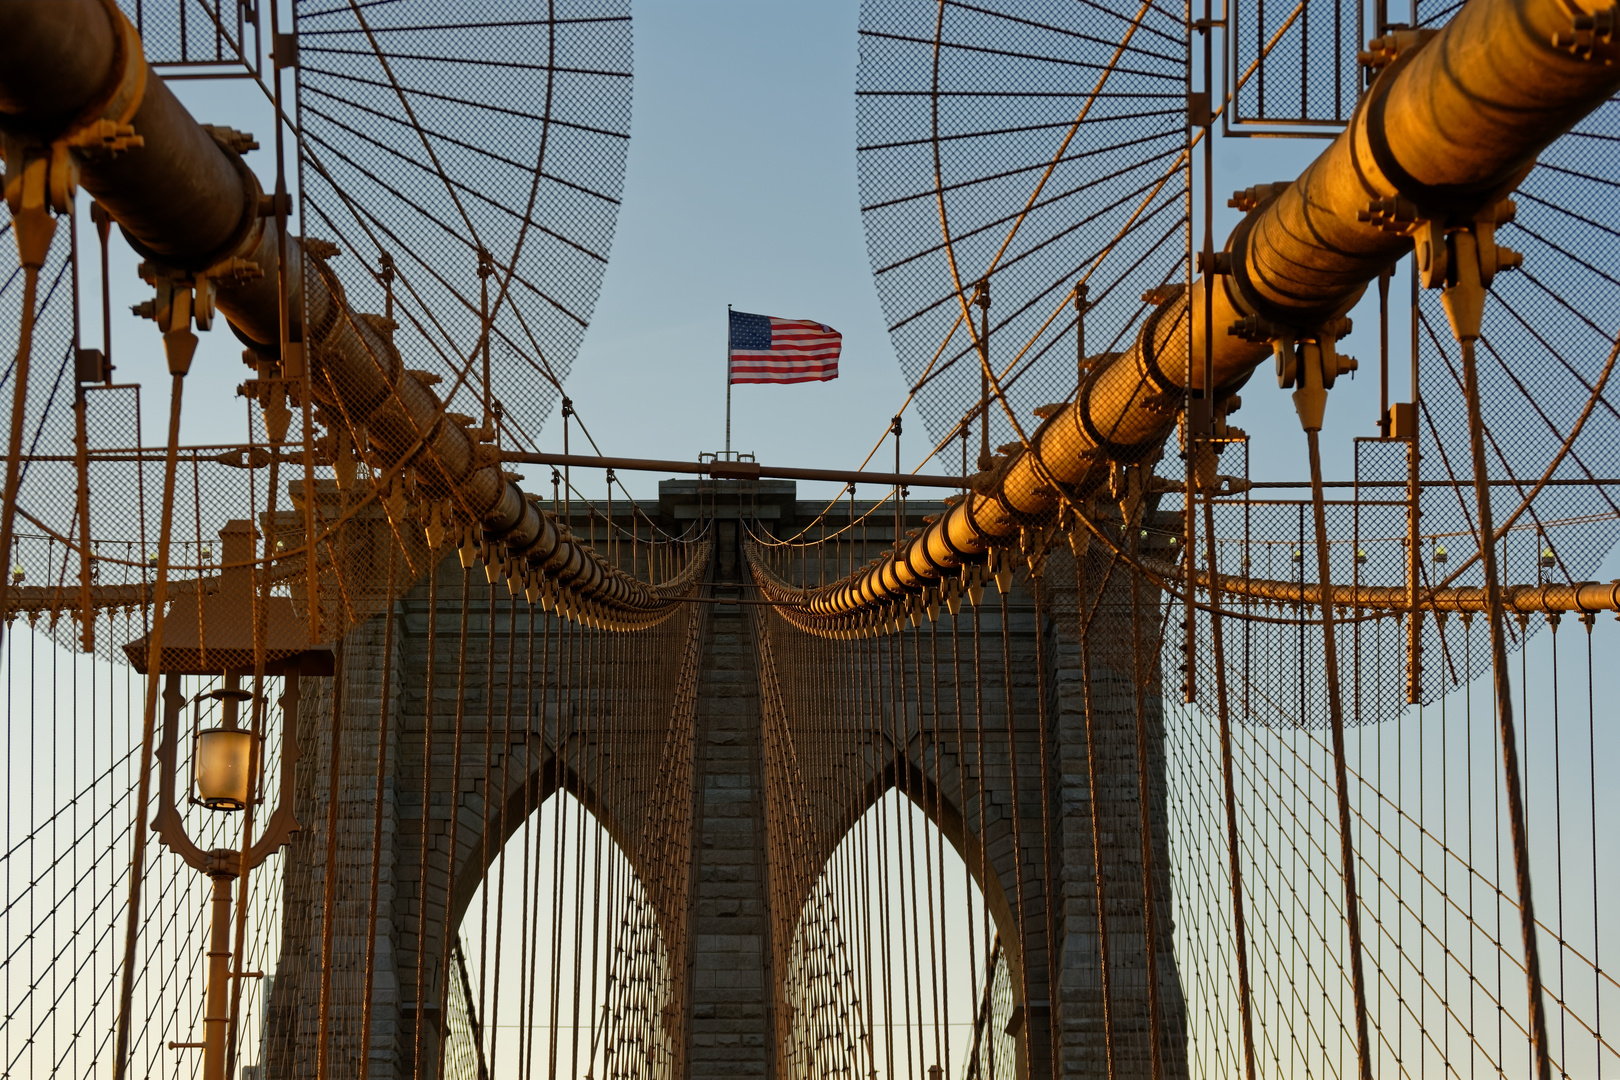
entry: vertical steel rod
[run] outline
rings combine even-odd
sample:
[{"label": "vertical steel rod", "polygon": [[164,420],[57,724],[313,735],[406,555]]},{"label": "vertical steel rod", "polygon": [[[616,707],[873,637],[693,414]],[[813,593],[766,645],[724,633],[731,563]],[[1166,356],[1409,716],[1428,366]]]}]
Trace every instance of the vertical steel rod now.
[{"label": "vertical steel rod", "polygon": [[1410,388],[1413,428],[1408,434],[1407,457],[1407,565],[1408,591],[1407,652],[1408,672],[1407,703],[1418,704],[1422,697],[1422,630],[1423,614],[1420,606],[1419,589],[1421,569],[1420,490],[1421,451],[1416,421],[1422,410],[1420,383],[1418,273],[1415,262],[1411,269],[1410,337],[1411,359]]},{"label": "vertical steel rod", "polygon": [[1549,1080],[1551,1073],[1544,998],[1532,894],[1530,861],[1507,658],[1505,618],[1496,561],[1493,522],[1484,445],[1484,432],[1473,338],[1461,340],[1464,391],[1468,410],[1479,528],[1479,550],[1483,570],[1492,653],[1493,683],[1502,751],[1504,783],[1513,852],[1528,993],[1530,1035],[1537,1080]]},{"label": "vertical steel rod", "polygon": [[1237,825],[1233,752],[1225,663],[1222,615],[1214,599],[1220,595],[1213,524],[1212,502],[1204,500],[1205,526],[1204,537],[1210,574],[1212,664],[1214,668],[1227,840],[1229,852],[1229,874],[1233,919],[1242,1047],[1245,1080],[1257,1080],[1252,1014],[1252,997],[1248,965],[1248,944],[1244,910],[1243,881]]},{"label": "vertical steel rod", "polygon": [[[205,1037],[203,1075],[204,1080],[226,1080],[226,1047],[230,1021],[228,1002],[228,987],[231,980],[231,941],[232,909],[230,892],[236,873],[229,869],[221,869],[208,874],[212,881],[211,922],[204,1018]],[[228,858],[220,861],[228,865]]]},{"label": "vertical steel rod", "polygon": [[140,825],[151,801],[150,785],[167,600],[170,551],[184,377],[182,370],[173,372],[168,437],[166,453],[158,551],[158,566],[153,592],[153,617],[149,640],[147,679],[136,808],[124,948],[120,977],[119,1000],[114,1057],[114,1080],[123,1080],[127,1077],[134,974],[137,951],[148,830]]},{"label": "vertical steel rod", "polygon": [[1351,830],[1344,724],[1339,679],[1333,606],[1331,602],[1330,559],[1327,533],[1320,450],[1319,429],[1308,428],[1307,435],[1312,481],[1312,498],[1321,604],[1324,670],[1332,738],[1344,900],[1356,1025],[1358,1072],[1361,1080],[1372,1080],[1373,1072],[1368,1021],[1359,900],[1356,884],[1354,845]]},{"label": "vertical steel rod", "polygon": [[394,644],[396,594],[395,589],[400,546],[396,540],[389,543],[389,567],[384,618],[383,654],[379,688],[378,750],[373,822],[373,842],[366,927],[364,974],[361,987],[362,999],[359,1080],[368,1080],[370,1068],[373,989],[376,969],[376,937],[382,846],[385,787],[389,771],[387,767],[387,749],[390,732],[390,690]]},{"label": "vertical steel rod", "polygon": [[323,885],[316,1075],[318,1080],[328,1080],[330,1063],[330,1047],[332,962],[335,928],[335,901],[337,873],[337,832],[340,820],[342,782],[340,772],[341,765],[345,652],[343,641],[334,650],[334,672],[331,684],[331,741],[329,765],[325,879]]},{"label": "vertical steel rod", "polygon": [[729,459],[731,447],[731,416],[732,394],[731,358],[732,350],[731,319],[732,306],[728,304],[727,332],[726,371],[726,408],[725,431],[725,455]]}]

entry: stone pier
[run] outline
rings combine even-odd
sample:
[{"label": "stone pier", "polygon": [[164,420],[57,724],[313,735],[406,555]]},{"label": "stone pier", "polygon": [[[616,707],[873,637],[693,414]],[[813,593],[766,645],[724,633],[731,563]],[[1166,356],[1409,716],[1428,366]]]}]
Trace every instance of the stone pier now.
[{"label": "stone pier", "polygon": [[[261,1061],[265,1080],[314,1076],[329,796],[341,799],[335,854],[333,1075],[354,1075],[366,1056],[372,1080],[413,1077],[419,1049],[425,1077],[437,1069],[445,928],[461,925],[484,869],[531,809],[560,788],[579,796],[648,881],[664,926],[684,919],[691,955],[680,958],[686,1014],[665,1030],[682,1034],[675,1056],[693,1079],[775,1076],[777,973],[773,971],[757,620],[774,615],[725,602],[743,595],[739,528],[793,531],[822,505],[797,502],[792,483],[671,481],[642,510],[673,532],[707,519],[716,543],[705,613],[668,630],[659,648],[680,655],[676,634],[695,634],[685,664],[631,685],[570,687],[568,671],[537,672],[531,686],[524,660],[530,614],[474,571],[466,598],[468,649],[460,652],[463,572],[453,557],[438,568],[435,651],[428,653],[429,586],[419,582],[397,602],[386,686],[382,618],[361,624],[342,643],[343,762],[339,777],[328,776],[332,715],[331,680],[310,680],[300,725],[298,836],[287,853],[282,883],[285,911]],[[958,743],[954,719],[935,705],[949,694],[918,694],[919,672],[908,668],[904,757],[867,752],[862,783],[875,799],[896,782],[923,802],[976,871],[980,849],[990,856],[985,891],[1003,941],[1031,960],[1021,971],[1016,1024],[1028,1024],[1031,1058],[1018,1066],[1030,1078],[1097,1076],[1105,1072],[1092,806],[1096,799],[1106,896],[1116,1077],[1150,1076],[1137,735],[1128,579],[1094,549],[1077,576],[1073,557],[1060,544],[1043,567],[1040,619],[1028,586],[1009,595],[1009,670],[1003,670],[999,603],[992,588],[979,615],[985,648],[984,730],[997,733],[983,762]],[[1144,648],[1149,781],[1159,982],[1166,1076],[1186,1076],[1184,1007],[1174,956],[1158,649]],[[690,865],[678,872],[642,861],[655,816],[652,784],[606,782],[607,766],[647,777],[677,760],[688,761]],[[610,693],[642,693],[645,716],[670,715],[666,730],[620,745],[568,742],[566,727]],[[1097,789],[1090,784],[1079,625],[1094,604],[1091,699]],[[815,848],[830,857],[851,821],[816,819]],[[878,537],[828,553],[843,565],[863,562],[888,543]],[[1160,595],[1143,585],[1141,624],[1157,635]],[[681,720],[675,686],[695,679],[696,706]],[[382,838],[375,912],[369,903],[379,808]],[[602,671],[629,673],[632,654],[611,653]],[[1009,750],[1017,751],[1020,800],[1014,817]],[[1041,760],[1049,762],[1050,806],[1039,800]],[[364,985],[368,930],[375,934],[372,980]],[[943,507],[912,501],[911,525]],[[365,997],[370,996],[370,1044],[359,1037]],[[1006,682],[1011,681],[1013,745],[1008,743]],[[1057,1026],[1061,1059],[1050,1061],[1050,1025]],[[554,619],[540,616],[534,633],[560,632]],[[376,792],[378,753],[385,755],[382,798]]]}]

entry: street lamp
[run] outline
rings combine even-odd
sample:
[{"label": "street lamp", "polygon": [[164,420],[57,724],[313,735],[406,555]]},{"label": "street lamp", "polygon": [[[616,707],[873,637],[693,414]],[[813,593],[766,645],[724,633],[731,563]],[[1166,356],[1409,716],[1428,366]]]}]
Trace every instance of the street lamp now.
[{"label": "street lamp", "polygon": [[[254,738],[252,732],[239,726],[235,709],[229,709],[221,726],[198,731],[194,742],[195,782],[198,802],[210,810],[233,812],[246,809],[255,784]],[[232,687],[226,687],[198,697],[198,704],[203,697],[239,705],[253,696],[247,691]]]},{"label": "street lamp", "polygon": [[[288,598],[254,594],[255,531],[250,521],[234,520],[219,532],[223,545],[218,582],[199,580],[194,595],[177,600],[163,613],[164,639],[156,670],[164,676],[162,735],[154,754],[159,767],[158,808],[151,825],[164,845],[211,879],[211,916],[203,1043],[176,1044],[204,1049],[203,1080],[225,1080],[231,1035],[230,987],[245,973],[233,970],[231,883],[251,872],[287,842],[295,828],[295,765],[300,755],[296,739],[301,676],[330,676],[334,670],[331,650],[308,641],[307,622],[297,617]],[[220,687],[193,698],[193,773],[187,800],[212,810],[244,814],[239,846],[204,850],[188,836],[175,793],[181,714],[187,702],[180,681],[186,676],[221,676]],[[275,806],[254,838],[253,807],[266,800],[260,782],[268,700],[259,676],[281,679],[281,770]],[[148,638],[124,646],[134,668],[146,675],[150,653]],[[218,725],[201,730],[202,701],[217,702],[221,715]],[[250,704],[249,724],[243,728],[238,713]],[[254,678],[256,693],[242,688],[243,677]]]}]

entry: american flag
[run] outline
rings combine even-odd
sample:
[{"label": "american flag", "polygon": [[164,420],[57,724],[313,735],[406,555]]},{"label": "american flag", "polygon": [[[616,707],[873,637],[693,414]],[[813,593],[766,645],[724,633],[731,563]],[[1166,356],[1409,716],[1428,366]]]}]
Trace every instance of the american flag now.
[{"label": "american flag", "polygon": [[837,377],[842,334],[830,327],[813,321],[784,319],[733,311],[729,315],[729,383],[790,383],[831,380]]}]

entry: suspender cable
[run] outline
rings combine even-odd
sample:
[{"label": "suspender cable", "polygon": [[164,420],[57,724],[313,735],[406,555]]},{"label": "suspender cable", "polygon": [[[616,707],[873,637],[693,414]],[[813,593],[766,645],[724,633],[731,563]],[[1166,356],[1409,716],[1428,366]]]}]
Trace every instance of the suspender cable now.
[{"label": "suspender cable", "polygon": [[[335,894],[338,875],[337,844],[342,789],[342,753],[343,695],[346,691],[345,668],[345,647],[334,649],[334,671],[331,686],[329,784],[327,792],[328,808],[326,827],[325,880],[323,884],[319,990],[318,995],[317,1080],[325,1080],[329,1077],[332,1006],[331,994],[335,927]],[[239,953],[235,963],[240,969],[242,961]]]},{"label": "suspender cable", "polygon": [[1023,866],[1025,855],[1023,844],[1021,785],[1012,674],[1013,666],[1011,649],[1010,602],[1007,589],[998,584],[1001,620],[1002,675],[1010,786],[1010,809],[1012,836],[1020,984],[1019,991],[1023,1010],[1023,1022],[1019,1033],[1022,1037],[1026,1062],[1030,1061],[1033,1051],[1030,988],[1029,908],[1027,904]]},{"label": "suspender cable", "polygon": [[1046,613],[1043,600],[1044,580],[1037,570],[1045,554],[1037,551],[1029,579],[1029,587],[1034,600],[1036,668],[1041,811],[1042,819],[1041,869],[1045,946],[1044,968],[1046,973],[1051,1070],[1053,1076],[1061,1075],[1061,1040],[1054,1006],[1060,987],[1061,953],[1057,925],[1056,905],[1062,894],[1060,878],[1055,869],[1059,848],[1053,824],[1052,766],[1056,753],[1052,718],[1048,715],[1047,684],[1047,658],[1045,631]]},{"label": "suspender cable", "polygon": [[[1251,987],[1248,963],[1249,950],[1244,912],[1243,875],[1238,834],[1231,724],[1225,665],[1224,635],[1221,612],[1217,609],[1211,612],[1211,657],[1215,677],[1228,862],[1228,874],[1233,920],[1242,1048],[1245,1080],[1256,1080],[1256,1069]],[[1204,506],[1206,551],[1212,583],[1217,572],[1212,507],[1207,499]]]},{"label": "suspender cable", "polygon": [[378,915],[383,836],[384,799],[388,772],[388,743],[391,725],[391,688],[394,642],[397,574],[399,551],[397,544],[390,544],[387,601],[383,617],[383,653],[379,687],[378,746],[374,804],[372,845],[366,925],[364,973],[362,983],[362,1003],[359,1080],[368,1080],[371,1054],[372,1011],[376,970],[376,935]]},{"label": "suspender cable", "polygon": [[1087,582],[1082,569],[1077,565],[1077,575],[1081,577],[1080,604],[1080,657],[1082,680],[1089,813],[1094,895],[1098,944],[1099,982],[1103,1019],[1106,1076],[1111,1080],[1116,1076],[1116,1031],[1110,984],[1111,971],[1107,911],[1107,893],[1102,850],[1102,832],[1100,818],[1100,788],[1097,759],[1099,755],[1095,717],[1097,708],[1093,685],[1090,624],[1111,579],[1117,560],[1110,563],[1109,569],[1098,587],[1097,599],[1088,611]]},{"label": "suspender cable", "polygon": [[[472,581],[470,566],[464,564],[461,577],[454,730],[446,831],[447,847],[444,875],[445,889],[442,941],[438,971],[439,982],[437,1004],[441,1027],[434,1075],[443,1076],[448,1028],[442,1021],[447,1015],[451,977],[451,945],[459,936],[459,928],[455,921],[455,888],[461,795],[461,774],[465,743],[466,685],[469,622]],[[423,843],[427,844],[430,805],[424,802]],[[428,716],[432,719],[432,704],[430,699]],[[424,882],[423,896],[425,909],[426,891]]]},{"label": "suspender cable", "polygon": [[[1354,1003],[1359,1075],[1362,1080],[1373,1080],[1364,968],[1360,902],[1356,885],[1354,841],[1351,828],[1343,710],[1339,674],[1333,605],[1324,602],[1321,606],[1324,671],[1332,739],[1345,916],[1350,954],[1350,970]],[[1330,554],[1326,523],[1318,427],[1306,427],[1310,462],[1318,576],[1324,590],[1330,588]]]},{"label": "suspender cable", "polygon": [[415,1080],[422,1080],[422,1031],[425,1020],[423,1002],[426,991],[426,977],[425,948],[428,904],[426,894],[430,845],[426,842],[432,789],[432,772],[437,630],[438,588],[439,567],[435,566],[429,572],[428,605],[423,743],[423,760],[419,866],[417,888],[418,912],[415,948],[416,966],[414,1009],[412,1028],[412,1074]]},{"label": "suspender cable", "polygon": [[[1149,677],[1144,659],[1143,627],[1140,574],[1133,568],[1130,572],[1133,705],[1136,729],[1137,775],[1144,928],[1144,947],[1148,996],[1148,1016],[1150,1040],[1150,1080],[1164,1080],[1164,1042],[1157,953],[1157,907],[1152,809],[1155,804],[1150,781],[1149,740],[1146,697]],[[1133,552],[1139,545],[1139,530],[1132,542]]]},{"label": "suspender cable", "polygon": [[1529,1006],[1529,1025],[1534,1065],[1539,1080],[1549,1080],[1551,1069],[1544,997],[1531,882],[1530,859],[1508,665],[1505,619],[1496,560],[1492,512],[1484,443],[1485,436],[1473,336],[1460,335],[1479,527],[1479,552],[1482,564],[1492,658],[1493,684],[1503,766],[1503,778],[1513,855]]}]

